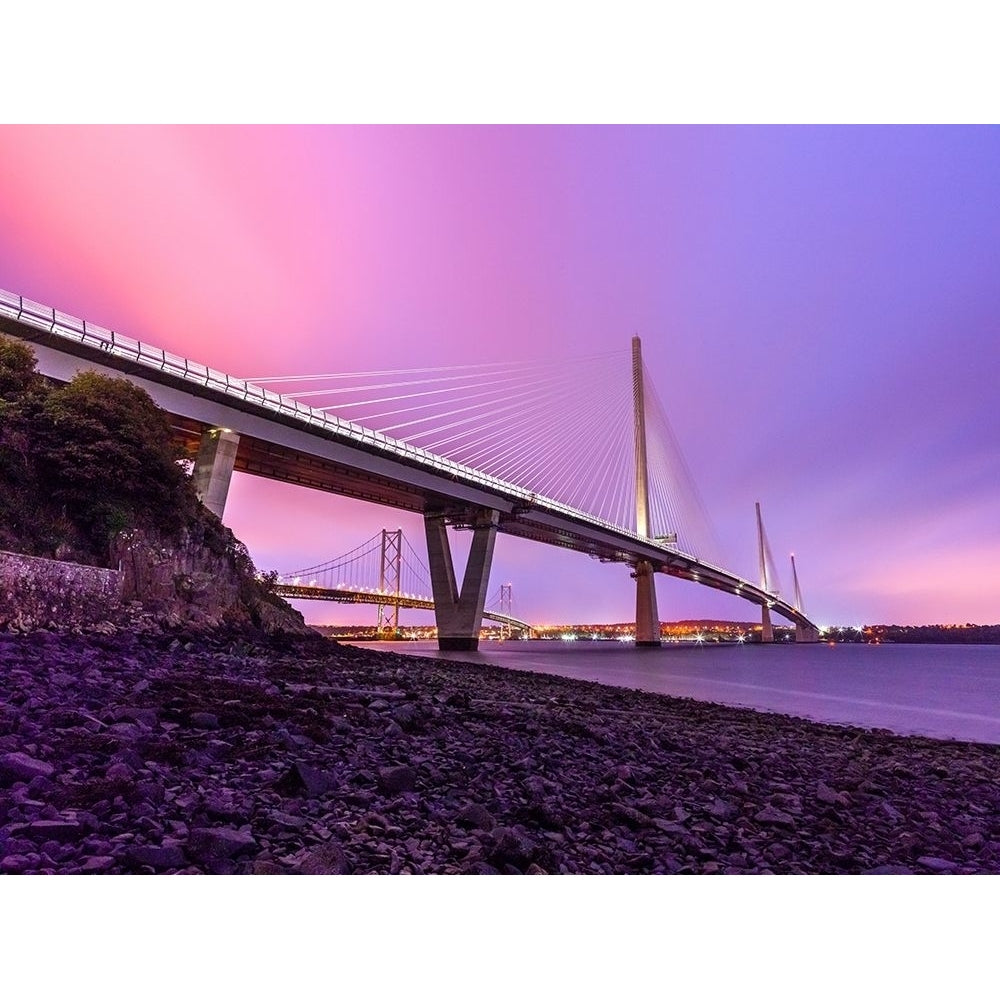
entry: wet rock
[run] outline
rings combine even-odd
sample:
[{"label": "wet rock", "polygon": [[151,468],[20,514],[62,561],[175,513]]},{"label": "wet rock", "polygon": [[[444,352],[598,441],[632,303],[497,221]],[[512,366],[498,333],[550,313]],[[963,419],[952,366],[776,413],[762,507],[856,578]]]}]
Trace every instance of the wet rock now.
[{"label": "wet rock", "polygon": [[399,766],[380,769],[378,773],[378,787],[383,794],[394,795],[414,790],[417,774],[415,769],[407,764]]},{"label": "wet rock", "polygon": [[738,812],[738,808],[730,802],[717,798],[712,801],[707,810],[708,814],[718,819],[726,820],[733,816]]},{"label": "wet rock", "polygon": [[417,726],[420,719],[420,711],[418,707],[411,703],[406,703],[395,708],[391,713],[392,720],[405,732],[413,731]]},{"label": "wet rock", "polygon": [[10,854],[0,860],[0,872],[7,874],[18,874],[28,871],[32,866],[33,862],[27,855],[17,854]]},{"label": "wet rock", "polygon": [[350,873],[350,866],[343,848],[337,843],[326,843],[308,849],[298,860],[296,867],[299,874],[308,875],[342,875]]},{"label": "wet rock", "polygon": [[336,773],[318,768],[304,762],[297,762],[276,782],[276,788],[289,794],[303,793],[310,798],[317,798],[337,789],[341,783],[341,779]]},{"label": "wet rock", "polygon": [[898,822],[904,819],[904,815],[888,801],[883,801],[880,805],[880,807],[885,814],[894,822]]},{"label": "wet rock", "polygon": [[611,808],[612,815],[618,820],[635,829],[651,825],[651,819],[648,815],[633,807],[619,803],[614,803]]},{"label": "wet rock", "polygon": [[524,831],[508,827],[498,827],[486,835],[484,842],[487,861],[501,869],[505,865],[512,865],[521,871],[537,859],[540,852],[540,845]]},{"label": "wet rock", "polygon": [[477,803],[470,803],[458,811],[454,817],[455,823],[462,826],[485,830],[491,830],[495,824],[495,819],[486,808]]},{"label": "wet rock", "polygon": [[133,845],[126,850],[124,856],[127,863],[134,867],[148,866],[158,870],[181,868],[187,864],[187,859],[182,849],[176,846]]},{"label": "wet rock", "polygon": [[819,781],[816,786],[815,795],[816,799],[822,803],[830,805],[846,805],[849,801],[844,793],[838,792],[831,788],[824,781]]},{"label": "wet rock", "polygon": [[28,792],[31,797],[36,799],[40,798],[44,799],[52,793],[57,787],[51,779],[42,775],[38,775],[32,778],[28,785]]},{"label": "wet rock", "polygon": [[284,875],[289,874],[289,870],[276,862],[268,860],[258,860],[253,863],[251,870],[251,874],[256,875]]},{"label": "wet rock", "polygon": [[0,754],[0,785],[8,786],[17,782],[29,782],[37,776],[49,778],[56,772],[53,765],[22,752]]},{"label": "wet rock", "polygon": [[941,873],[954,871],[958,867],[957,863],[937,857],[929,856],[922,856],[917,859],[917,864],[930,871],[937,873]]},{"label": "wet rock", "polygon": [[79,874],[103,874],[108,872],[115,867],[116,862],[114,857],[106,855],[99,855],[89,857],[85,859],[79,870]]},{"label": "wet rock", "polygon": [[197,828],[191,830],[186,847],[188,854],[193,858],[200,861],[235,857],[240,854],[256,850],[258,846],[257,841],[249,832],[232,828]]},{"label": "wet rock", "polygon": [[50,841],[61,843],[80,839],[84,832],[83,828],[77,821],[41,819],[25,824],[18,824],[9,828],[11,834],[24,836],[38,843],[42,843]]},{"label": "wet rock", "polygon": [[500,870],[487,862],[481,861],[474,861],[467,864],[463,869],[463,874],[474,875],[497,875],[501,874]]},{"label": "wet rock", "polygon": [[792,828],[795,824],[795,819],[787,813],[770,805],[768,805],[762,810],[755,814],[754,819],[758,822],[773,825],[778,825]]},{"label": "wet rock", "polygon": [[218,716],[212,713],[203,712],[193,712],[190,717],[190,721],[192,726],[199,729],[210,730],[214,730],[218,729],[220,725]]},{"label": "wet rock", "polygon": [[121,761],[116,761],[109,766],[105,773],[105,777],[110,781],[114,782],[123,781],[131,781],[134,776],[134,769],[127,764]]}]

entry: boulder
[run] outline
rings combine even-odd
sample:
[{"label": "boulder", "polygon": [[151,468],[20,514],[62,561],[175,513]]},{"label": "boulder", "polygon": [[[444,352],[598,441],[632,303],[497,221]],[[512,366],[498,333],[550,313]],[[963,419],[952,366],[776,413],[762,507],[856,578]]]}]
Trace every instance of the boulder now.
[{"label": "boulder", "polygon": [[380,769],[378,773],[378,788],[384,794],[393,795],[414,790],[417,775],[414,768],[407,765],[393,767]]},{"label": "boulder", "polygon": [[764,809],[755,814],[754,818],[757,822],[788,827],[792,827],[796,824],[793,817],[787,813],[768,804]]},{"label": "boulder", "polygon": [[178,846],[132,845],[125,851],[125,859],[130,866],[137,867],[151,867],[158,870],[181,868],[187,864],[187,860],[182,849]]},{"label": "boulder", "polygon": [[489,830],[495,826],[495,820],[488,810],[478,803],[470,803],[458,811],[454,817],[454,822],[459,825],[478,829]]},{"label": "boulder", "polygon": [[950,872],[958,867],[957,863],[937,857],[929,856],[922,856],[917,859],[917,864],[926,869],[933,872],[938,873]]},{"label": "boulder", "polygon": [[186,849],[191,857],[202,862],[220,859],[228,859],[258,848],[257,840],[248,832],[232,828],[197,828],[190,831]]},{"label": "boulder", "polygon": [[295,762],[289,770],[279,778],[275,785],[278,790],[290,794],[304,792],[308,798],[317,798],[334,790],[340,786],[341,782],[340,777],[334,772],[320,769],[304,762]]},{"label": "boulder", "polygon": [[8,786],[18,782],[28,782],[39,776],[48,778],[52,776],[55,770],[52,765],[40,760],[33,758],[22,752],[13,752],[0,755],[0,785]]},{"label": "boulder", "polygon": [[328,842],[308,849],[300,858],[296,867],[299,874],[308,875],[340,875],[349,874],[350,868],[347,858],[342,847],[338,843]]}]

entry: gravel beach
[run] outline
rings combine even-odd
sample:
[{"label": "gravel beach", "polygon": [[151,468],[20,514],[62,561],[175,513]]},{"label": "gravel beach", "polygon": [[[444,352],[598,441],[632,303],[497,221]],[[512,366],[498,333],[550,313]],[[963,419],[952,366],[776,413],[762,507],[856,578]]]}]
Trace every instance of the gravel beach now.
[{"label": "gravel beach", "polygon": [[268,639],[249,634],[68,634],[38,631],[22,635],[0,634],[0,873],[426,874],[1000,873],[1000,748],[847,728],[541,675],[357,649],[320,638]]}]

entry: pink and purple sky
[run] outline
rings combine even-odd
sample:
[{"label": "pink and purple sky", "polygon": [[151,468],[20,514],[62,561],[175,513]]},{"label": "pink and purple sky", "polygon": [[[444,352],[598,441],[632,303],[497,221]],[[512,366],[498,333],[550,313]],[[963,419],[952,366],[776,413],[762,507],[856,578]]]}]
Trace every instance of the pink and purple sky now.
[{"label": "pink and purple sky", "polygon": [[[514,352],[548,361],[627,347],[632,332],[642,335],[645,357],[732,568],[755,577],[754,501],[760,499],[772,547],[789,587],[788,552],[795,552],[807,610],[820,623],[1000,622],[1000,414],[995,387],[1000,365],[1000,129],[993,127],[631,127],[627,126],[63,127],[1,126],[0,131],[0,287],[233,373],[348,371],[499,360]],[[422,548],[420,518],[237,475],[225,518],[263,569],[291,570],[345,552],[383,526],[400,526]],[[513,582],[516,613],[536,623],[631,620],[635,600],[626,568],[500,536],[490,586]],[[660,617],[753,618],[752,606],[698,586],[659,579]],[[312,622],[374,619],[374,612],[316,604],[304,609]]]}]

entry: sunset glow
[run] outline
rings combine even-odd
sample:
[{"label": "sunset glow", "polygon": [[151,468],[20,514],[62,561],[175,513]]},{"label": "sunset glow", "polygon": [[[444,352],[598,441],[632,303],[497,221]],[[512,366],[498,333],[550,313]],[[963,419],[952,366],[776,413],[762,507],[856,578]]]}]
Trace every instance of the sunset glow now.
[{"label": "sunset glow", "polygon": [[[994,385],[1000,362],[996,262],[1000,257],[1000,131],[992,127],[228,127],[22,127],[0,126],[0,286],[236,375],[354,371],[527,358],[564,360],[620,348],[639,332],[645,359],[733,571],[756,578],[754,502],[759,500],[775,553],[795,552],[806,612],[822,622],[1000,622],[1000,426]],[[279,484],[237,475],[225,518],[262,568],[288,571],[329,559],[391,523],[422,546],[420,518]],[[500,536],[491,578],[513,581],[516,615],[565,623],[632,620],[635,596],[626,568]],[[753,618],[746,602],[685,583],[659,579],[661,618]],[[356,609],[305,608],[311,621],[346,620]]]}]

